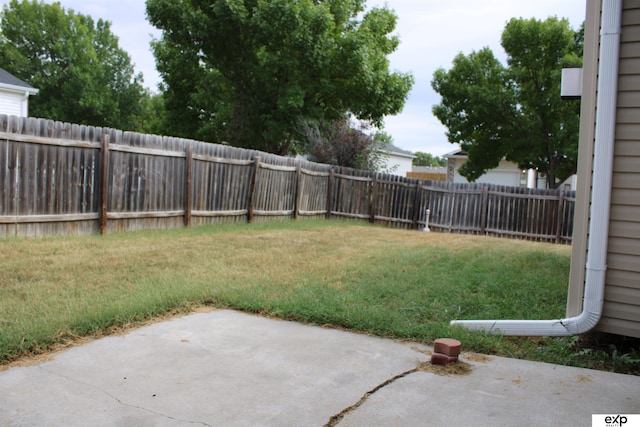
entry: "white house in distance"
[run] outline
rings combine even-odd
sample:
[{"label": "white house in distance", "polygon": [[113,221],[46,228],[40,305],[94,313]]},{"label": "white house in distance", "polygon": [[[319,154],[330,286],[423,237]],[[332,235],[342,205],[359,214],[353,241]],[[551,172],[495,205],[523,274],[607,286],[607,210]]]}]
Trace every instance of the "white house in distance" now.
[{"label": "white house in distance", "polygon": [[387,155],[386,162],[380,169],[381,171],[390,173],[396,175],[405,176],[412,171],[412,163],[415,156],[409,151],[401,149],[393,145],[391,145],[389,150],[382,152]]},{"label": "white house in distance", "polygon": [[[541,176],[534,170],[521,170],[517,164],[503,159],[499,162],[499,166],[485,173],[474,182],[517,187],[536,188],[547,188],[546,178]],[[468,159],[467,153],[459,149],[445,155],[447,162],[447,182],[460,183],[468,183],[467,179],[459,173],[459,169]],[[574,175],[557,188],[564,190],[576,190],[576,176]]]},{"label": "white house in distance", "polygon": [[4,70],[0,68],[0,114],[14,115],[28,117],[28,96],[37,94],[38,90]]}]

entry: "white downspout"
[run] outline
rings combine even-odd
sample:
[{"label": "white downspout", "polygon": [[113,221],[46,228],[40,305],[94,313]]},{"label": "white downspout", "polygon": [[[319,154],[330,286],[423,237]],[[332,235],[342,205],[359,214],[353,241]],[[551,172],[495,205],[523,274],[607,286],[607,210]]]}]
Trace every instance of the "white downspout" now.
[{"label": "white downspout", "polygon": [[482,330],[492,333],[507,335],[538,336],[566,336],[584,333],[595,327],[600,320],[603,308],[610,206],[616,114],[618,69],[621,26],[622,0],[602,0],[601,35],[600,39],[594,152],[588,247],[583,305],[583,310],[579,315],[569,318],[553,320],[455,320],[450,323],[474,330]]}]

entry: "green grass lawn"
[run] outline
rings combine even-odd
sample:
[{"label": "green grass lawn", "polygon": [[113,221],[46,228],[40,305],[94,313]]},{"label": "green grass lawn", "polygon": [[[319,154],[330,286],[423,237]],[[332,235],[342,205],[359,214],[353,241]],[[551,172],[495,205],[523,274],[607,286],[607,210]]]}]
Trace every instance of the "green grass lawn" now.
[{"label": "green grass lawn", "polygon": [[172,313],[186,313],[201,305],[232,308],[316,324],[329,325],[379,335],[429,343],[442,336],[461,340],[464,350],[571,365],[637,373],[639,351],[623,352],[619,347],[585,346],[578,337],[556,338],[499,337],[448,326],[452,319],[545,319],[565,317],[571,247],[476,236],[397,230],[346,221],[290,221],[259,224],[230,224],[184,229],[75,237],[0,240],[0,364],[27,356],[47,352],[83,337],[100,336]]}]

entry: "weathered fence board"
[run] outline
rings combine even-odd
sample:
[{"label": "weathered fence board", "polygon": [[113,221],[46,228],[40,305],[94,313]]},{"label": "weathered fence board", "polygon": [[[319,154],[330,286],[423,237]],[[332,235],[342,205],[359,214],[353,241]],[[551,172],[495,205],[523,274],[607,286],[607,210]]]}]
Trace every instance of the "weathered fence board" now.
[{"label": "weathered fence board", "polygon": [[329,181],[330,173],[326,172],[316,172],[306,169],[300,168],[300,172],[298,184],[298,200],[297,211],[298,215],[321,217],[326,215],[328,211],[327,204],[327,199],[329,188]]},{"label": "weathered fence board", "polygon": [[302,160],[216,144],[44,120],[0,115],[0,236],[33,236],[123,231],[151,228],[167,228],[233,221],[262,221],[303,217],[332,218],[353,218],[400,228],[423,229],[426,224],[429,209],[429,227],[436,231],[481,234],[558,242],[571,242],[575,198],[574,192],[538,190],[480,184],[456,184],[437,181],[429,181],[318,164]]},{"label": "weathered fence board", "polygon": [[333,204],[330,214],[343,217],[364,219],[371,220],[373,176],[353,176],[342,174],[334,174],[333,195]]}]

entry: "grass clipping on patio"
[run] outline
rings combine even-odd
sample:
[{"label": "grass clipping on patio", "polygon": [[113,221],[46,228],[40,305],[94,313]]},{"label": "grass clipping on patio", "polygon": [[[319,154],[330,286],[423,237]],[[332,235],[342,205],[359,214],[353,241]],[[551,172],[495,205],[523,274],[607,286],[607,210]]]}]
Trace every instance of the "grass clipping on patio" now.
[{"label": "grass clipping on patio", "polygon": [[307,220],[258,224],[227,224],[184,229],[87,236],[32,239],[5,239],[0,241],[0,263],[4,268],[0,280],[0,364],[28,355],[41,354],[76,341],[80,337],[99,337],[170,314],[189,312],[200,306],[228,307],[284,318],[426,343],[445,336],[461,339],[465,350],[529,358],[568,357],[557,352],[567,342],[515,340],[471,332],[448,326],[451,319],[506,318],[556,318],[564,315],[571,248],[566,246],[475,236],[391,229],[344,221],[316,221]]}]

